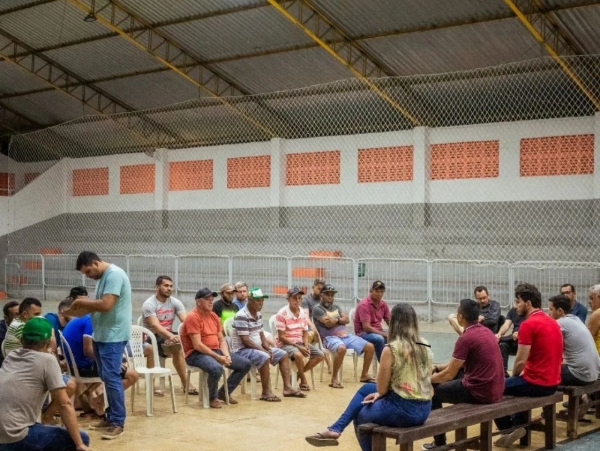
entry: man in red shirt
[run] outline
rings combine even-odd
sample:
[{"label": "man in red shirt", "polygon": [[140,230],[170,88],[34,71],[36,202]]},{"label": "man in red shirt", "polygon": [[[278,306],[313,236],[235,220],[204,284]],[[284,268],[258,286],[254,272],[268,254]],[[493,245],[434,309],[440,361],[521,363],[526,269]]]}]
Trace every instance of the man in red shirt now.
[{"label": "man in red shirt", "polygon": [[[210,408],[221,408],[219,400],[225,401],[224,386],[218,391],[218,382],[224,371],[223,367],[226,366],[233,371],[227,380],[229,393],[233,392],[249,371],[252,363],[247,359],[236,353],[230,354],[227,344],[224,339],[220,318],[213,311],[213,300],[217,293],[207,288],[203,288],[196,293],[196,308],[189,313],[182,325],[180,337],[186,359],[188,365],[198,367],[208,373],[208,381]],[[229,400],[230,404],[238,404],[230,395]]]},{"label": "man in red shirt", "polygon": [[354,326],[355,334],[374,345],[378,362],[387,341],[387,332],[382,330],[381,321],[384,320],[389,326],[390,316],[390,310],[387,304],[383,299],[385,291],[385,285],[382,281],[378,280],[373,283],[369,295],[358,304],[356,310],[354,320]]},{"label": "man in red shirt", "polygon": [[[504,395],[517,396],[547,396],[554,393],[561,379],[561,369],[563,342],[561,330],[557,322],[544,313],[541,309],[541,295],[536,286],[529,284],[519,284],[515,290],[515,307],[519,315],[525,318],[519,329],[518,340],[518,348],[511,377],[506,379]],[[511,417],[503,417],[495,421],[499,430],[505,430],[527,422],[526,412]],[[526,433],[525,428],[517,428],[512,432],[501,436],[494,444],[499,447],[509,447],[514,441],[523,437]]]},{"label": "man in red shirt", "polygon": [[[461,328],[463,332],[456,342],[450,363],[434,366],[431,381],[434,386],[434,396],[432,400],[432,409],[442,408],[442,403],[466,403],[483,404],[499,402],[503,395],[505,381],[502,357],[496,338],[491,330],[479,322],[480,308],[476,301],[469,299],[462,299],[459,305],[456,316],[457,323]],[[446,438],[445,434],[436,435],[433,443],[422,445],[424,450],[446,445]],[[464,369],[464,375],[460,375],[460,369]]]}]

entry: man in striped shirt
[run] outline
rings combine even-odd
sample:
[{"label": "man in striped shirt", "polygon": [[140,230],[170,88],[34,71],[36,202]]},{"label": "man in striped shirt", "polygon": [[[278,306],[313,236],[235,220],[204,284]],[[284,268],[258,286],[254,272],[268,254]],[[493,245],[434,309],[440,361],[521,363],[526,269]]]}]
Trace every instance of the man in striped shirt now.
[{"label": "man in striped shirt", "polygon": [[258,288],[250,288],[245,306],[235,315],[232,331],[232,351],[246,358],[259,370],[262,387],[262,394],[260,400],[270,402],[278,402],[282,400],[272,392],[269,371],[269,363],[274,366],[278,365],[281,373],[284,386],[283,397],[294,397],[305,398],[305,394],[292,388],[290,382],[290,363],[288,355],[284,350],[277,348],[272,348],[268,342],[264,333],[261,311],[265,300],[268,296],[263,294],[262,290]]},{"label": "man in striped shirt", "polygon": [[6,355],[13,350],[19,349],[22,347],[21,340],[22,333],[25,323],[30,319],[36,316],[41,316],[42,310],[41,302],[37,298],[28,297],[23,300],[19,306],[19,316],[14,318],[7,330],[5,341],[5,351]]},{"label": "man in striped shirt", "polygon": [[[295,363],[298,370],[298,377],[300,381],[300,389],[304,391],[310,390],[305,374],[318,364],[323,361],[324,355],[322,351],[313,345],[309,345],[308,338],[308,325],[306,313],[301,307],[302,297],[305,293],[297,287],[292,287],[287,294],[288,306],[284,307],[277,312],[275,326],[277,331],[276,346],[287,352],[289,356]],[[305,358],[310,359],[305,363]]]}]

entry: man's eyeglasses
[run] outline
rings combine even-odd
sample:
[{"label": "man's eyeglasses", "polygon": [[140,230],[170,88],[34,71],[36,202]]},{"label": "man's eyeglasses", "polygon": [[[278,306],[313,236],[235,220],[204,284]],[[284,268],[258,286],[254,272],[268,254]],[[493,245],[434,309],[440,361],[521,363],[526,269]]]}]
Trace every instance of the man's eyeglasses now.
[{"label": "man's eyeglasses", "polygon": [[570,294],[573,292],[570,290],[568,291],[561,291],[561,293],[559,294],[566,295]]}]

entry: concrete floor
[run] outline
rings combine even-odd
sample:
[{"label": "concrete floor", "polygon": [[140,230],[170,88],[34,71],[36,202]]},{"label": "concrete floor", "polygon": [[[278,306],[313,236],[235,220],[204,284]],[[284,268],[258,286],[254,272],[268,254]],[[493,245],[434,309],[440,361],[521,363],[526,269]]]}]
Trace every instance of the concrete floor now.
[{"label": "concrete floor", "polygon": [[[324,429],[335,421],[360,385],[352,380],[352,359],[347,358],[344,365],[345,389],[337,390],[328,387],[328,375],[326,370],[323,383],[319,382],[320,367],[315,372],[318,390],[308,392],[308,399],[285,399],[280,403],[268,403],[250,399],[249,393],[241,396],[239,388],[234,395],[239,401],[239,405],[225,406],[219,410],[202,408],[197,397],[190,397],[190,403],[185,406],[179,378],[174,376],[178,413],[172,413],[169,395],[154,398],[154,417],[146,417],[144,387],[142,383],[141,396],[136,396],[136,412],[130,412],[131,392],[126,393],[128,414],[124,436],[114,441],[102,441],[100,432],[88,430],[92,449],[96,451],[166,450],[175,449],[179,451],[216,450],[238,451],[259,450],[280,451],[315,450],[305,442],[304,437]],[[443,362],[449,359],[457,336],[450,332],[446,321],[434,323],[421,323],[422,334],[431,342],[436,362]],[[571,442],[566,441],[566,424],[559,422],[557,439],[560,443],[557,448],[563,450],[597,450],[600,446],[600,432],[585,436],[582,440]],[[359,451],[353,430],[350,426],[340,439],[339,451]],[[588,416],[593,422],[580,424],[579,429],[581,434],[600,428],[600,421]],[[532,435],[533,443],[528,449],[533,450],[543,447],[543,434],[535,431]],[[44,302],[44,312],[56,310],[56,303]],[[478,426],[469,429],[469,435],[478,435]],[[388,443],[388,449],[397,449],[391,439]],[[87,429],[89,421],[81,421],[81,427]],[[281,387],[274,392],[281,396]],[[198,381],[196,376],[192,382],[197,385]],[[420,449],[420,442],[414,449]],[[274,381],[274,368],[271,372]]]}]

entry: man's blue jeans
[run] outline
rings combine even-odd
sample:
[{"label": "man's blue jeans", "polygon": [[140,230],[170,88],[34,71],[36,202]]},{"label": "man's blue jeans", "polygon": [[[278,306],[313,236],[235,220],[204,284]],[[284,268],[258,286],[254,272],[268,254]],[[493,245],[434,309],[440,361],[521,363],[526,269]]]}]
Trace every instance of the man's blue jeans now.
[{"label": "man's blue jeans", "polygon": [[[28,435],[20,441],[8,444],[0,444],[0,451],[75,451],[76,447],[68,432],[65,428],[56,426],[44,425],[37,423],[29,427]],[[89,437],[85,432],[80,430],[80,434],[83,441],[87,446],[90,442]]]},{"label": "man's blue jeans", "polygon": [[360,337],[374,345],[375,349],[376,356],[378,361],[380,361],[381,355],[387,341],[386,338],[381,335],[373,333],[363,333]]},{"label": "man's blue jeans", "polygon": [[[197,367],[208,373],[208,380],[209,398],[211,401],[218,398],[219,394],[224,396],[224,388],[218,389],[219,380],[223,373],[223,366],[216,359],[209,355],[201,353],[197,351],[193,351],[186,359],[187,364],[191,366]],[[249,371],[251,367],[251,362],[247,359],[239,354],[235,353],[231,353],[231,364],[227,367],[233,371],[227,380],[228,392],[232,393]],[[218,354],[223,355],[221,351],[217,349],[212,351]]]},{"label": "man's blue jeans", "polygon": [[408,427],[420,425],[426,421],[431,409],[431,401],[421,401],[407,400],[390,391],[383,397],[371,404],[361,404],[366,396],[377,391],[376,383],[365,383],[354,395],[346,409],[335,423],[327,429],[340,433],[353,421],[356,435],[362,451],[372,451],[371,435],[360,434],[358,426],[368,423],[375,423],[383,426],[394,427]]},{"label": "man's blue jeans", "polygon": [[127,342],[98,342],[94,341],[93,344],[96,363],[99,376],[104,383],[106,391],[106,395],[109,405],[105,412],[105,419],[112,425],[124,427],[126,412],[124,394],[121,375],[121,365],[125,348]]},{"label": "man's blue jeans", "polygon": [[[551,386],[549,387],[536,385],[528,383],[523,377],[519,376],[505,378],[505,386],[504,395],[511,396],[538,397],[548,396],[555,393],[557,386]],[[511,416],[502,417],[495,420],[495,424],[500,431],[508,429],[523,424],[527,423],[527,412],[521,412]]]}]

